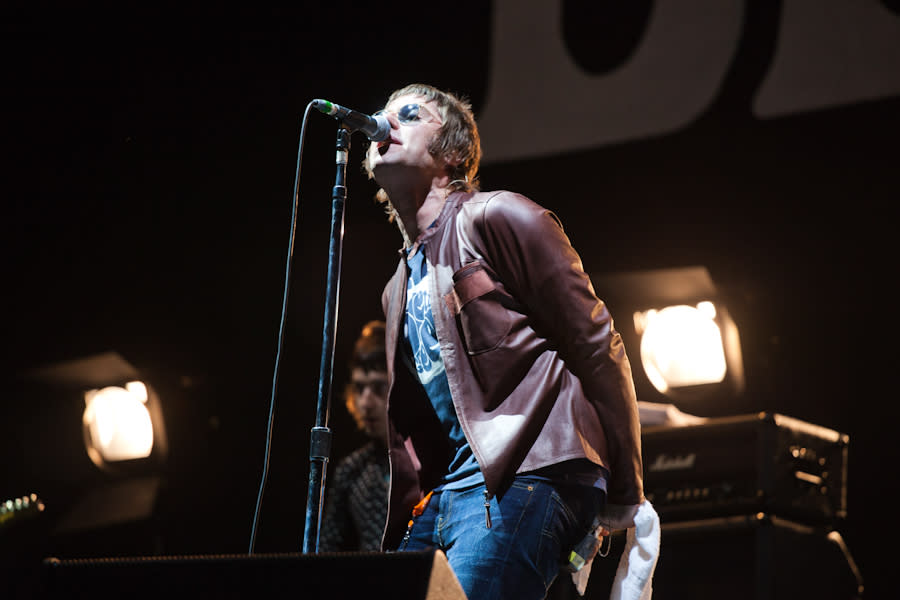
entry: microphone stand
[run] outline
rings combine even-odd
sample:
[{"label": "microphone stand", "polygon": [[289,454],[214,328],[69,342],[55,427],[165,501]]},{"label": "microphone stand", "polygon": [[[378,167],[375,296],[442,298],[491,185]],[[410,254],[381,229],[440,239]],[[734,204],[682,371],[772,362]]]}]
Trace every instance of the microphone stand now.
[{"label": "microphone stand", "polygon": [[319,526],[321,522],[321,508],[323,500],[326,468],[331,449],[331,431],[328,426],[329,403],[333,372],[334,350],[341,266],[344,210],[347,192],[345,183],[351,132],[343,124],[338,129],[336,145],[336,173],[332,196],[332,214],[329,250],[325,309],[315,426],[311,429],[310,446],[310,466],[303,546],[303,553],[318,552]]}]

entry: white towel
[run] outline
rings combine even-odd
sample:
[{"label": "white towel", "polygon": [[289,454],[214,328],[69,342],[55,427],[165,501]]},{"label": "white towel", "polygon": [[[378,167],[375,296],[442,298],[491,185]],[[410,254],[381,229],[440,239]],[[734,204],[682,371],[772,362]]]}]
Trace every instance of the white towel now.
[{"label": "white towel", "polygon": [[612,588],[610,600],[650,600],[652,596],[652,579],[656,566],[660,548],[660,525],[659,518],[650,502],[645,500],[639,507],[635,517],[635,526],[626,531],[626,544],[619,562]]},{"label": "white towel", "polygon": [[[657,561],[660,547],[660,524],[658,516],[650,502],[645,500],[634,509],[633,526],[626,529],[626,544],[619,562],[611,591],[610,600],[650,600],[652,595],[652,579]],[[579,571],[572,573],[573,582],[579,595],[583,596],[587,585],[594,556],[590,556]]]}]

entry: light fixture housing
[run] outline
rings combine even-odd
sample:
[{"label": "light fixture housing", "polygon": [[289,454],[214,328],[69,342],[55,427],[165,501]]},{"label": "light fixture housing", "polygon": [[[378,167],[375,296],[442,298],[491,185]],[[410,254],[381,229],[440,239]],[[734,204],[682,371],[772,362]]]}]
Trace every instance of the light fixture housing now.
[{"label": "light fixture housing", "polygon": [[592,277],[599,295],[609,306],[616,328],[621,334],[630,358],[639,399],[652,402],[671,402],[688,411],[697,411],[699,400],[713,397],[722,402],[742,394],[745,388],[743,361],[738,329],[727,308],[725,299],[713,282],[708,270],[703,265],[677,268],[658,269],[599,275]]},{"label": "light fixture housing", "polygon": [[81,427],[84,450],[93,465],[108,474],[115,476],[145,475],[159,472],[168,457],[168,446],[161,402],[152,384],[133,366],[116,352],[108,352],[54,364],[31,372],[32,377],[60,388],[69,389],[78,394],[81,404]]}]

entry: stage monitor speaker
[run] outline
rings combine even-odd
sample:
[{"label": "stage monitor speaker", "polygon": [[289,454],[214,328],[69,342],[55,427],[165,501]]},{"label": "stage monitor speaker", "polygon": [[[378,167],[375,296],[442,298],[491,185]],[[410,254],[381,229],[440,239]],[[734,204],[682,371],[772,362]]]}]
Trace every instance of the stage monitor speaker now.
[{"label": "stage monitor speaker", "polygon": [[[863,581],[856,565],[838,532],[759,514],[662,524],[659,557],[653,581],[653,600],[714,600],[860,600],[863,596]],[[577,596],[568,574],[561,574],[548,597],[554,600],[608,600],[610,589],[625,543],[625,536],[619,532],[612,536],[612,547],[608,556],[594,559],[584,599]]]},{"label": "stage monitor speaker", "polygon": [[44,559],[40,598],[48,600],[79,598],[101,599],[160,600],[171,597],[195,599],[205,598],[228,599],[267,598],[358,600],[368,598],[390,598],[394,600],[467,600],[444,554],[439,549],[419,552],[387,553],[345,553],[172,556],[78,559]]}]

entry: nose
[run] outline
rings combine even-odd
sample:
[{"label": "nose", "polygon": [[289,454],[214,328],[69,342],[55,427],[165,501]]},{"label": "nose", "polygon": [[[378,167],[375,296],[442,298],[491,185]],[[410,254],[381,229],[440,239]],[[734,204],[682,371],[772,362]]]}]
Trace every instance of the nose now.
[{"label": "nose", "polygon": [[365,385],[357,394],[357,402],[361,411],[365,412],[369,412],[376,409],[378,406],[379,400],[379,396],[374,390],[372,385]]},{"label": "nose", "polygon": [[395,112],[391,112],[385,111],[383,114],[387,119],[390,124],[392,129],[398,129],[400,126],[400,122]]},{"label": "nose", "polygon": [[365,386],[362,391],[358,393],[358,401],[361,407],[366,407],[371,405],[373,400],[373,394],[370,386]]}]

